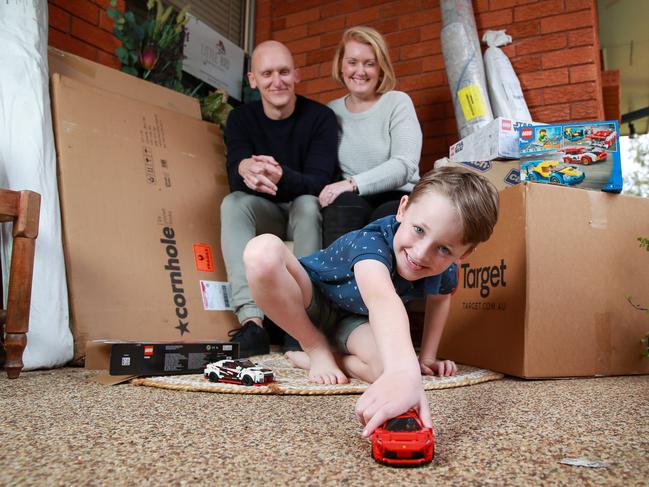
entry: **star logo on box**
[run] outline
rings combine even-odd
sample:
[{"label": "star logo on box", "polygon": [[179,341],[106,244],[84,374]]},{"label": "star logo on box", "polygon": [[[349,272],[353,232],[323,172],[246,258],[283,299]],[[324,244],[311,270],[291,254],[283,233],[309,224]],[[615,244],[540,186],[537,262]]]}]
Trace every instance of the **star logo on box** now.
[{"label": "star logo on box", "polygon": [[147,345],[145,346],[144,347],[144,356],[152,356],[154,352],[154,347],[151,345]]}]

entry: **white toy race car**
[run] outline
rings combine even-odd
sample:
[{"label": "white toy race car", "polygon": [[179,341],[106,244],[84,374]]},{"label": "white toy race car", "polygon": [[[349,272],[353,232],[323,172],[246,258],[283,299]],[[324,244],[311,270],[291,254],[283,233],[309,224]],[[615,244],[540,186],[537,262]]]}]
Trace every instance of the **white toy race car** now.
[{"label": "white toy race car", "polygon": [[207,364],[204,370],[204,377],[212,382],[221,382],[237,384],[242,384],[248,386],[273,382],[274,376],[272,371],[248,360],[231,360],[227,359]]}]

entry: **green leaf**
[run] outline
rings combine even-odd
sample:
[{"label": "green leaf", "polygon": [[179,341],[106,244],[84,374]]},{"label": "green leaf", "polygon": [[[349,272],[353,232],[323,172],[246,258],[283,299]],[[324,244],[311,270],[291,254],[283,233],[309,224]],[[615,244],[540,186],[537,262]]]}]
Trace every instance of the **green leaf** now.
[{"label": "green leaf", "polygon": [[121,16],[122,15],[120,11],[113,8],[108,8],[106,11],[107,16],[115,21],[117,21]]},{"label": "green leaf", "polygon": [[136,68],[129,66],[122,66],[121,71],[136,76],[138,76],[138,71]]},{"label": "green leaf", "polygon": [[129,64],[129,52],[125,47],[121,46],[117,48],[116,47],[115,54],[117,56],[121,63],[125,64]]},{"label": "green leaf", "polygon": [[129,11],[124,14],[124,16],[125,20],[129,23],[131,24],[135,24],[136,22],[135,16],[133,12],[131,11]]}]

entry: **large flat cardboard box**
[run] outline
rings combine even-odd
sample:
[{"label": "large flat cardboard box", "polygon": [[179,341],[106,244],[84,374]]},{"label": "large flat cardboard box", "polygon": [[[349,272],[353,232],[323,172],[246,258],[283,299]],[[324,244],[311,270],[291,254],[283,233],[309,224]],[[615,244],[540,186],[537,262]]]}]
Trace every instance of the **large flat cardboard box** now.
[{"label": "large flat cardboard box", "polygon": [[102,90],[56,74],[51,79],[64,243],[72,328],[75,340],[75,360],[83,358],[87,340],[104,339],[169,342],[187,340],[227,341],[228,331],[236,326],[234,315],[229,309],[226,274],[220,248],[220,203],[229,190],[226,173],[223,142],[218,126]]},{"label": "large flat cardboard box", "polygon": [[639,246],[637,237],[649,235],[649,199],[541,184],[521,183],[500,193],[501,212],[493,236],[460,264],[458,290],[453,297],[449,319],[440,344],[439,355],[459,362],[525,378],[649,374],[649,360],[643,357],[642,337],[649,331],[649,317],[630,305],[625,296],[630,295],[635,301],[649,305],[649,254]]},{"label": "large flat cardboard box", "polygon": [[451,161],[447,158],[437,160],[434,164],[435,168],[442,167],[460,167],[482,175],[492,182],[499,191],[517,184],[520,182],[519,160],[495,160],[477,161],[457,162]]},{"label": "large flat cardboard box", "polygon": [[200,104],[197,99],[128,74],[112,68],[86,59],[50,46],[48,50],[48,63],[50,76],[56,73],[104,90],[168,109],[196,119],[201,120]]}]

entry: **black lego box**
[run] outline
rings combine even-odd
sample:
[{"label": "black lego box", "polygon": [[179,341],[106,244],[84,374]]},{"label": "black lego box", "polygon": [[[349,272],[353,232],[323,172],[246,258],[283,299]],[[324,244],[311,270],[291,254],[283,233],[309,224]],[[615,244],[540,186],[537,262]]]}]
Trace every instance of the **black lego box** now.
[{"label": "black lego box", "polygon": [[169,375],[201,373],[207,363],[223,359],[236,359],[239,355],[239,345],[235,343],[206,342],[202,343],[153,343],[123,342],[111,344],[110,362],[109,371],[110,375]]}]

